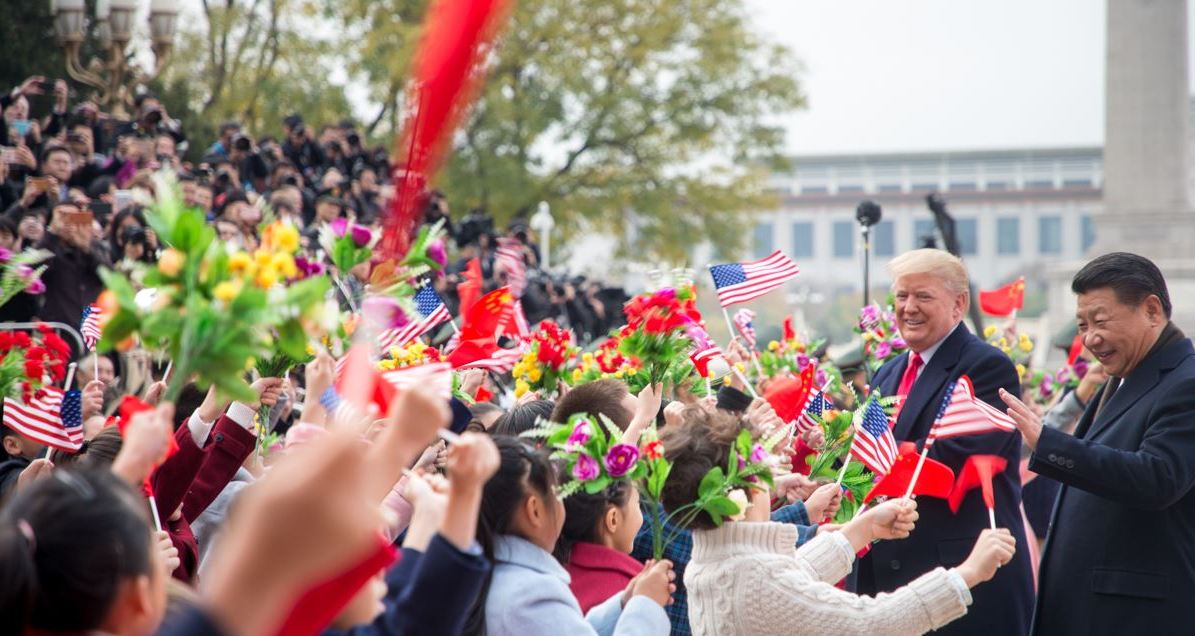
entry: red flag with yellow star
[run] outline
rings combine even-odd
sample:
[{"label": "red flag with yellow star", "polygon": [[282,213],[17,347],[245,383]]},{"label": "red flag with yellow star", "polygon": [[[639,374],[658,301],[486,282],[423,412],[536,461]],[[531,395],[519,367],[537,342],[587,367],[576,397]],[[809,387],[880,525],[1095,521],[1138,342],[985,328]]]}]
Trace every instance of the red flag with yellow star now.
[{"label": "red flag with yellow star", "polygon": [[1018,310],[1023,308],[1025,282],[1024,277],[1020,277],[1016,281],[995,290],[987,291],[981,290],[978,295],[980,307],[984,313],[995,316],[1008,316]]}]

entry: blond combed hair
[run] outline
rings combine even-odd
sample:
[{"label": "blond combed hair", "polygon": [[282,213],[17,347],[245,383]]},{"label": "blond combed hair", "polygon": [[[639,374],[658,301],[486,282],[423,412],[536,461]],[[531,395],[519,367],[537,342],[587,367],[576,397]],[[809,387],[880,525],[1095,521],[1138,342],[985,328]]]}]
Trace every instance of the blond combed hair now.
[{"label": "blond combed hair", "polygon": [[901,276],[913,274],[930,274],[938,277],[954,293],[967,293],[969,289],[969,280],[967,270],[961,259],[946,251],[932,248],[924,248],[903,253],[890,261],[888,265],[888,271],[894,281]]}]

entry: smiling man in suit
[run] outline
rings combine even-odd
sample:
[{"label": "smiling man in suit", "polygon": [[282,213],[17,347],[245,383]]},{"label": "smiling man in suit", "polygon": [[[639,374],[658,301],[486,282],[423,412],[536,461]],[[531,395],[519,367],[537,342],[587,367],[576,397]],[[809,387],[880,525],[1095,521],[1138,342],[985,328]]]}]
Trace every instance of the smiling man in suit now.
[{"label": "smiling man in suit", "polygon": [[1033,632],[1042,635],[1099,634],[1163,634],[1192,633],[1190,605],[1195,596],[1195,399],[1195,347],[1170,320],[1171,304],[1164,278],[1154,262],[1132,253],[1111,253],[1092,260],[1072,280],[1072,291],[1077,294],[1077,324],[1084,346],[1099,360],[1111,379],[1089,403],[1073,436],[1042,426],[1040,419],[1013,395],[1001,394],[1029,447],[1034,449],[1029,468],[1062,483],[1044,549]]},{"label": "smiling man in suit", "polygon": [[[905,395],[893,432],[896,439],[924,444],[950,383],[965,374],[972,379],[977,398],[1003,408],[998,393],[1002,388],[1019,395],[1019,381],[1014,365],[1004,353],[973,335],[962,322],[970,301],[967,271],[960,259],[942,250],[922,249],[906,253],[890,261],[897,325],[911,352],[889,361],[879,369],[870,384],[884,395]],[[978,489],[966,496],[956,516],[944,500],[925,497],[918,500],[919,526],[907,540],[877,543],[859,563],[858,592],[869,594],[893,591],[936,567],[955,567],[964,560],[977,535],[989,525],[988,513]],[[1015,635],[1028,633],[1033,605],[1032,569],[1027,550],[1019,549],[1014,557],[993,579],[972,592],[973,602],[966,616],[934,633]],[[968,457],[975,454],[999,455],[1007,460],[1007,469],[994,477],[996,525],[1011,530],[1020,548],[1026,544],[1020,509],[1021,495],[1019,475],[1020,435],[1001,432],[937,440],[928,455],[959,473]]]}]

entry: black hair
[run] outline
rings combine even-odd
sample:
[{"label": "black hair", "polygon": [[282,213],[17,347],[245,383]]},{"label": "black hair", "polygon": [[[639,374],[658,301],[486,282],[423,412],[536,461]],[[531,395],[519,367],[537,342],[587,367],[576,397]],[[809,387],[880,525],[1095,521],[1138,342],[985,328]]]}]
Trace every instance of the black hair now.
[{"label": "black hair", "polygon": [[18,229],[16,223],[8,217],[4,216],[0,216],[0,232],[6,232],[13,236],[14,238],[18,236]]},{"label": "black hair", "polygon": [[1118,302],[1138,308],[1151,295],[1158,296],[1165,316],[1170,319],[1172,306],[1164,277],[1158,267],[1150,260],[1142,256],[1125,252],[1114,252],[1097,257],[1085,265],[1073,278],[1071,287],[1074,294],[1083,294],[1101,288],[1110,288],[1115,294]]},{"label": "black hair", "polygon": [[73,155],[70,150],[70,149],[62,145],[48,145],[42,152],[38,162],[40,166],[44,165],[50,155],[56,152],[61,152],[66,153],[73,161]]},{"label": "black hair", "polygon": [[608,378],[587,383],[572,389],[560,399],[552,416],[552,421],[561,423],[567,422],[570,417],[579,413],[588,413],[594,415],[603,415],[610,419],[619,429],[624,430],[629,426],[634,414],[624,406],[623,400],[628,394],[627,385],[618,379]]},{"label": "black hair", "polygon": [[[498,406],[490,402],[477,402],[469,407],[471,415],[471,419],[466,429],[468,431],[485,432],[489,432],[479,420],[481,418],[489,414],[497,412],[504,415],[504,411]],[[494,424],[498,423],[495,420]]]},{"label": "black hair", "polygon": [[98,200],[103,195],[108,194],[110,189],[115,182],[113,178],[109,176],[101,176],[92,181],[89,185],[86,192],[88,197],[94,200]]},{"label": "black hair", "polygon": [[537,400],[518,405],[502,415],[496,420],[492,428],[493,434],[515,437],[536,426],[541,419],[546,420],[550,418],[555,407],[554,402],[546,400]]},{"label": "black hair", "polygon": [[[495,541],[498,536],[511,533],[513,520],[516,512],[531,493],[544,499],[554,496],[553,489],[557,482],[554,469],[547,455],[533,448],[520,439],[495,435],[494,440],[500,454],[500,464],[496,473],[487,481],[483,491],[479,513],[476,539],[488,560],[493,561]],[[486,634],[485,610],[492,573],[491,568],[482,590],[468,614],[462,633],[472,635]]]},{"label": "black hair", "polygon": [[21,436],[18,432],[4,424],[0,424],[0,452],[2,452],[4,458],[12,459],[14,456],[8,454],[6,450],[3,449],[2,442],[3,438],[11,436],[20,438]]},{"label": "black hair", "polygon": [[573,546],[578,542],[598,543],[600,539],[599,528],[610,506],[624,507],[628,502],[633,485],[628,480],[615,480],[611,485],[597,493],[588,493],[583,490],[573,493],[564,499],[565,519],[561,534],[558,538],[553,554],[561,564],[567,565],[571,558]]},{"label": "black hair", "polygon": [[54,632],[83,632],[98,629],[111,610],[123,580],[152,573],[151,537],[147,514],[132,489],[109,471],[84,471],[58,470],[20,490],[0,513],[0,563],[0,633],[23,633],[29,628]]}]

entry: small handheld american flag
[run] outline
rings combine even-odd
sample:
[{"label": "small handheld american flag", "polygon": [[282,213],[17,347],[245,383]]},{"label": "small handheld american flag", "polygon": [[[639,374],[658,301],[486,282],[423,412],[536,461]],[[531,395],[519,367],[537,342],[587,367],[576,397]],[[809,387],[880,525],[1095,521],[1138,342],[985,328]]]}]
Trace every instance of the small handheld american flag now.
[{"label": "small handheld american flag", "polygon": [[80,330],[86,349],[93,350],[102,336],[102,331],[100,325],[100,321],[102,314],[102,310],[98,305],[93,303],[84,308],[82,318]]},{"label": "small handheld american flag", "polygon": [[724,308],[734,304],[748,301],[763,295],[779,287],[799,274],[799,267],[787,256],[778,250],[767,257],[754,262],[712,265],[709,269],[716,287],[720,305]]},{"label": "small handheld american flag", "polygon": [[856,425],[855,432],[850,451],[853,456],[863,463],[876,475],[884,475],[890,470],[898,455],[898,448],[891,430],[888,416],[878,401],[873,399],[866,405],[861,422]]},{"label": "small handheld american flag", "polygon": [[489,357],[462,364],[459,368],[463,369],[480,368],[498,374],[506,373],[512,370],[527,351],[527,346],[525,343],[513,348],[506,349],[500,348],[494,351]]},{"label": "small handheld american flag", "polygon": [[737,311],[734,316],[734,323],[737,329],[744,339],[747,345],[748,349],[755,349],[757,344],[757,335],[753,325],[755,314],[752,310],[744,308]]},{"label": "small handheld american flag", "polygon": [[522,251],[522,245],[517,239],[507,238],[500,238],[495,253],[496,262],[501,265],[506,274],[506,283],[511,293],[518,299],[522,296],[526,286],[526,267]]},{"label": "small handheld american flag", "polygon": [[931,429],[926,442],[926,447],[931,446],[936,439],[981,434],[998,431],[1009,432],[1016,432],[1016,425],[1013,419],[1005,413],[976,398],[974,394],[973,384],[968,376],[963,375],[949,387],[944,397],[934,425]]},{"label": "small handheld american flag", "polygon": [[71,453],[77,452],[81,447],[83,440],[81,409],[81,397],[77,389],[64,394],[62,390],[52,386],[46,386],[26,404],[8,397],[3,400],[3,424],[32,440]]},{"label": "small handheld american flag", "polygon": [[392,347],[402,347],[431,329],[451,319],[451,315],[448,311],[443,301],[430,284],[426,284],[416,292],[414,298],[418,318],[400,328],[386,330],[379,334],[379,346],[383,352],[388,350]]},{"label": "small handheld american flag", "polygon": [[814,388],[810,395],[806,407],[796,421],[796,428],[799,433],[804,433],[819,425],[816,418],[820,418],[826,410],[833,409],[834,403],[826,397],[822,390]]}]

